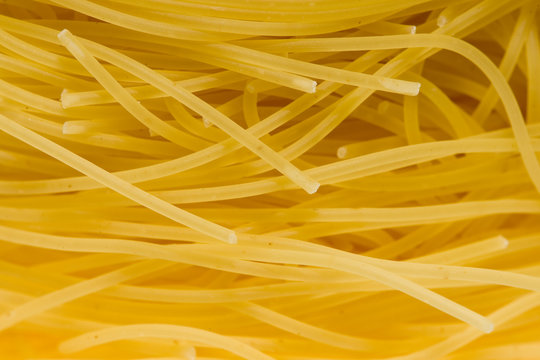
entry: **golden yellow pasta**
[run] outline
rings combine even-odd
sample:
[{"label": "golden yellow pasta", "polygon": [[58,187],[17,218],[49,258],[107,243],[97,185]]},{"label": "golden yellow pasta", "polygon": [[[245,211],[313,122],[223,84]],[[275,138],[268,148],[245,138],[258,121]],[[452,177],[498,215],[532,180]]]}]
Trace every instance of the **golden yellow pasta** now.
[{"label": "golden yellow pasta", "polygon": [[4,0],[0,10],[0,359],[51,360],[319,360],[386,359],[391,360],[540,359],[540,4],[539,0],[310,0]]}]

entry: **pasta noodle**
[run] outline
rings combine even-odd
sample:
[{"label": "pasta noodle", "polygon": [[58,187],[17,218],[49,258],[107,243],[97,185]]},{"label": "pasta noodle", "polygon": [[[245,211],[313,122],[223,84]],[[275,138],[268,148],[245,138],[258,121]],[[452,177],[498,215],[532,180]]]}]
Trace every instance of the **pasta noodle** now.
[{"label": "pasta noodle", "polygon": [[540,358],[540,163],[540,42],[538,0],[314,0],[310,1],[182,0],[6,0],[0,4],[0,358],[44,360],[133,359],[189,360],[510,359]]}]

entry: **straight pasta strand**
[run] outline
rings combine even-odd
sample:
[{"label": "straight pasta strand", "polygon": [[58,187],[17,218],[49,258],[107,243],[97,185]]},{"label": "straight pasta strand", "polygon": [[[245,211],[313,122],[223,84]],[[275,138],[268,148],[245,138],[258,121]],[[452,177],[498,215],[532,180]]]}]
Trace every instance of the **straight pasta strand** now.
[{"label": "straight pasta strand", "polygon": [[119,193],[137,202],[142,204],[152,210],[183,224],[187,224],[193,228],[229,243],[236,243],[236,235],[231,231],[221,226],[209,222],[176,207],[138,188],[106,171],[55,143],[16,123],[7,117],[0,115],[0,122],[2,130],[59,160]]}]

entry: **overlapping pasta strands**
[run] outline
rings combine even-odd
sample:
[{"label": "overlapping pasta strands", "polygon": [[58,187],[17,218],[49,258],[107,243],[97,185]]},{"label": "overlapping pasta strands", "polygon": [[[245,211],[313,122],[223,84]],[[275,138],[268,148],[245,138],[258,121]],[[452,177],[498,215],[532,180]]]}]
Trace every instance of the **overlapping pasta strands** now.
[{"label": "overlapping pasta strands", "polygon": [[195,0],[19,0],[0,3],[0,359],[224,359],[296,360],[317,359],[502,359],[539,357],[540,299],[540,168],[537,155],[540,150],[540,53],[538,0],[293,1]]}]

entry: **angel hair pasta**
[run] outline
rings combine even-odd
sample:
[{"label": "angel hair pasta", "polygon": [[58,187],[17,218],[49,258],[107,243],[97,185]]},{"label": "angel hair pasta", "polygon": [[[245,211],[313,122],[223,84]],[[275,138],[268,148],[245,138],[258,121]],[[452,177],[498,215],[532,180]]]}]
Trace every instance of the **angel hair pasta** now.
[{"label": "angel hair pasta", "polygon": [[29,360],[309,360],[540,359],[540,31],[539,0],[257,0],[3,0],[0,11],[0,359]]}]

